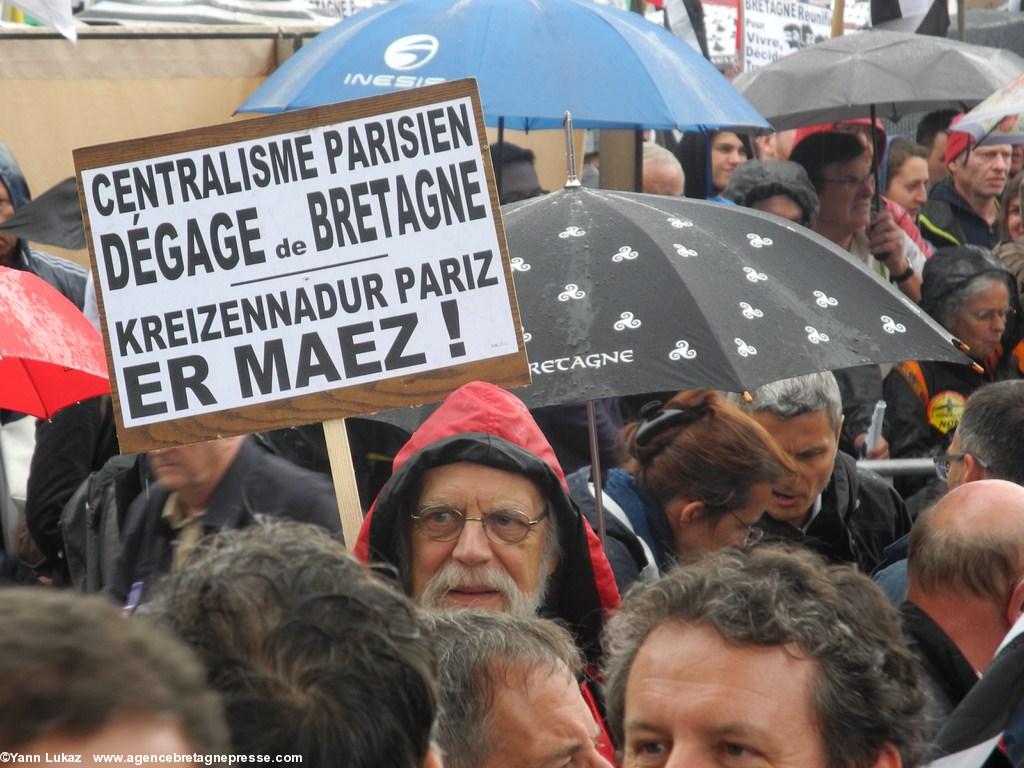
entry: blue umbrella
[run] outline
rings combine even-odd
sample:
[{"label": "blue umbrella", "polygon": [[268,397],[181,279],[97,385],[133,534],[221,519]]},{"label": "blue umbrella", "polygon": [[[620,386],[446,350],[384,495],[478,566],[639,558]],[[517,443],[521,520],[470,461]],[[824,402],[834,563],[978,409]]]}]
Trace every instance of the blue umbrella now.
[{"label": "blue umbrella", "polygon": [[584,0],[398,0],[359,13],[325,31],[288,60],[239,108],[239,112],[276,112],[311,107],[471,76],[478,80],[486,123],[520,130],[561,128],[565,110],[571,111],[577,128],[710,130],[721,128],[768,130],[767,122],[705,58],[666,30],[636,14]]}]

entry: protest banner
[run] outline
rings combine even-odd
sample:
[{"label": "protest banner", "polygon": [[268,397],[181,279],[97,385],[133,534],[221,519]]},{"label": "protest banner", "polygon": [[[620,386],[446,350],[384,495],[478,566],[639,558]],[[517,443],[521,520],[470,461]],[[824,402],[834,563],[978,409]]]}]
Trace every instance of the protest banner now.
[{"label": "protest banner", "polygon": [[74,151],[74,157],[111,377],[119,442],[122,451],[137,451],[348,416],[439,399],[466,380],[485,379],[507,387],[529,383],[528,369],[475,80],[464,80],[347,103]]},{"label": "protest banner", "polygon": [[830,5],[798,0],[742,0],[742,26],[743,70],[748,70],[762,67],[796,51],[827,39],[831,36],[832,11]]}]

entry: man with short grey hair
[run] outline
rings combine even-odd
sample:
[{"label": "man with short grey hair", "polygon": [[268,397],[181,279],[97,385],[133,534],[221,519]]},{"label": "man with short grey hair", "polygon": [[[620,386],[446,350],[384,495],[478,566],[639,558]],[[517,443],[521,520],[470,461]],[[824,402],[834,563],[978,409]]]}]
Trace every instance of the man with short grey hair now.
[{"label": "man with short grey hair", "polygon": [[915,663],[901,635],[895,611],[868,579],[848,566],[826,566],[816,555],[797,549],[767,546],[745,551],[719,550],[631,591],[605,632],[608,721],[622,751],[622,767],[757,764],[795,768],[916,768],[925,762],[923,702]]},{"label": "man with short grey hair", "polygon": [[879,476],[857,467],[855,459],[837,450],[842,426],[842,402],[837,382],[831,372],[823,372],[783,380],[765,385],[754,392],[751,401],[735,400],[769,432],[783,450],[788,452],[798,467],[797,472],[782,480],[773,490],[773,497],[762,524],[771,535],[801,542],[820,552],[833,562],[852,562],[866,572],[873,570],[880,561],[885,547],[909,531],[911,520],[900,495]]},{"label": "man with short grey hair", "polygon": [[684,171],[674,153],[659,145],[651,142],[645,142],[643,146],[643,193],[677,197],[682,196],[685,183]]},{"label": "man with short grey hair", "polygon": [[514,765],[540,766],[569,764],[581,768],[612,768],[598,750],[601,731],[575,680],[581,669],[581,658],[569,633],[550,620],[469,609],[426,617],[438,656],[438,670],[441,701],[436,734],[446,768],[495,768]]}]

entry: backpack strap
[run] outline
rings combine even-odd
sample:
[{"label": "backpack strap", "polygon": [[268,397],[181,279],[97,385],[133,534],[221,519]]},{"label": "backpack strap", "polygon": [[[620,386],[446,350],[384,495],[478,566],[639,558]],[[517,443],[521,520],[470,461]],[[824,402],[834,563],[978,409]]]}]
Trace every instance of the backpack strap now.
[{"label": "backpack strap", "polygon": [[[609,494],[602,491],[602,506],[604,511],[608,513],[626,528],[636,539],[642,548],[646,563],[639,573],[638,580],[644,582],[654,581],[661,575],[657,565],[657,561],[650,547],[644,539],[637,534],[633,525],[625,511]],[[596,496],[594,482],[590,481],[587,486],[590,494]]]}]

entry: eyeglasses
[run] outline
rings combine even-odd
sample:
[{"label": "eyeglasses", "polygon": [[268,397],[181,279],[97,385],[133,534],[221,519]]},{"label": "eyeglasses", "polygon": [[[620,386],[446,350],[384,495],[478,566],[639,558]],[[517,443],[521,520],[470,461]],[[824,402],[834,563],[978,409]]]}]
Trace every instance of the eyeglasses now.
[{"label": "eyeglasses", "polygon": [[982,469],[987,471],[989,468],[989,464],[983,461],[973,454],[965,453],[958,454],[951,454],[935,457],[933,460],[938,478],[944,481],[948,480],[951,464],[957,461],[962,461],[969,454]]},{"label": "eyeglasses", "polygon": [[866,175],[861,177],[849,176],[837,179],[824,178],[821,180],[825,183],[830,183],[839,185],[845,188],[855,187],[864,184],[874,185],[874,176],[872,172],[868,172]]},{"label": "eyeglasses", "polygon": [[745,530],[745,537],[743,545],[744,548],[753,547],[763,539],[764,535],[764,531],[762,528],[749,524],[744,521],[734,512],[730,510],[729,514],[735,518]]},{"label": "eyeglasses", "polygon": [[430,539],[437,541],[451,541],[459,537],[466,523],[471,521],[480,522],[488,539],[494,543],[515,544],[524,540],[533,528],[547,517],[547,510],[536,519],[531,519],[523,512],[513,509],[491,511],[479,517],[467,517],[462,511],[446,505],[427,506],[410,516],[417,529]]},{"label": "eyeglasses", "polygon": [[992,309],[974,313],[969,313],[971,318],[980,323],[992,323],[998,317],[1005,323],[1010,321],[1016,314],[1015,308],[1008,307],[1004,309]]}]

